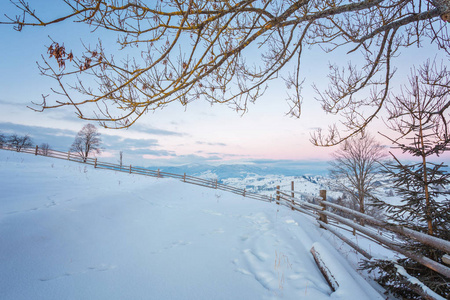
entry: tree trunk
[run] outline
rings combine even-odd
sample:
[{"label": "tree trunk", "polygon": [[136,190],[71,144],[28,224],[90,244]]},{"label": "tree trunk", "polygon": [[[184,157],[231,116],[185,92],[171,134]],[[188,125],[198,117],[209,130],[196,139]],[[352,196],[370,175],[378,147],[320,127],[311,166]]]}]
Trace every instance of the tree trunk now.
[{"label": "tree trunk", "polygon": [[[362,194],[359,197],[359,203],[360,209],[359,211],[364,214],[365,214],[364,197]],[[360,225],[364,226],[364,219],[360,218]]]},{"label": "tree trunk", "polygon": [[421,153],[423,168],[423,175],[424,189],[426,205],[426,217],[428,229],[427,233],[430,235],[433,235],[433,228],[432,224],[431,207],[429,193],[427,169],[426,170],[427,164],[425,152],[425,146],[423,132],[422,119],[420,119],[419,122],[419,134],[421,146]]}]

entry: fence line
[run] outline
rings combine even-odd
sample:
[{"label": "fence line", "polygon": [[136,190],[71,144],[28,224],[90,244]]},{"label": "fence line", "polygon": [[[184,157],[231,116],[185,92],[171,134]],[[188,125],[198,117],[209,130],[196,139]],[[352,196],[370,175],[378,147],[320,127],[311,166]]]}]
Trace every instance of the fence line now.
[{"label": "fence line", "polygon": [[[374,240],[389,249],[406,256],[450,279],[450,268],[442,264],[420,254],[409,251],[402,248],[402,242],[395,241],[398,239],[392,240],[383,235],[381,231],[379,235],[371,226],[357,224],[356,219],[352,219],[337,215],[331,212],[326,210],[326,207],[334,208],[358,217],[377,227],[382,229],[383,231],[401,235],[415,240],[446,252],[450,249],[450,241],[441,239],[418,232],[402,226],[382,221],[356,211],[326,201],[326,198],[320,199],[314,199],[323,206],[303,202],[293,201],[291,197],[286,197],[286,193],[282,192],[277,189],[277,201],[283,200],[282,204],[300,211],[296,206],[300,206],[303,210],[307,210],[308,214],[312,215],[316,214],[316,218],[319,224],[325,229],[329,229],[333,224],[320,217],[324,215],[352,228],[356,231],[360,232]],[[366,257],[368,253],[359,247],[355,247],[351,240],[344,238],[333,230],[328,230],[346,243]]]},{"label": "fence line", "polygon": [[[409,229],[402,226],[385,222],[351,209],[326,201],[326,191],[322,190],[319,198],[313,200],[320,205],[307,202],[295,197],[295,194],[302,194],[294,190],[293,182],[289,192],[280,190],[280,186],[277,186],[275,199],[269,196],[249,192],[245,189],[237,188],[220,183],[216,180],[210,180],[183,174],[183,175],[136,167],[103,162],[93,158],[83,158],[78,154],[53,150],[39,150],[38,146],[34,148],[19,148],[12,145],[4,144],[0,149],[44,156],[92,165],[96,168],[160,178],[175,178],[187,183],[229,192],[253,199],[268,202],[275,201],[277,205],[282,205],[315,218],[321,227],[329,230],[364,256],[369,257],[365,251],[335,231],[329,226],[343,228],[337,224],[342,223],[353,229],[353,234],[358,233],[394,251],[402,254],[445,276],[450,279],[450,268],[426,257],[403,249],[400,242],[394,236],[398,235],[414,239],[422,243],[449,253],[450,249],[450,242]],[[341,211],[354,217],[353,219],[330,212],[327,208]],[[357,224],[357,219],[366,221],[366,225]],[[392,240],[383,235],[383,232],[392,234]],[[338,223],[328,222],[328,217],[334,220]]]},{"label": "fence line", "polygon": [[[327,191],[321,191],[322,198],[313,199],[322,206],[309,203],[305,201],[295,201],[286,193],[280,191],[279,186],[277,186],[277,203],[290,207],[293,209],[316,217],[316,220],[322,228],[326,229],[368,259],[373,258],[367,252],[332,227],[343,228],[323,218],[324,215],[352,228],[354,236],[358,230],[358,232],[386,248],[410,258],[428,268],[433,270],[450,279],[450,268],[444,264],[450,264],[448,260],[448,250],[450,246],[450,241],[444,240],[415,231],[405,227],[378,220],[372,217],[350,209],[326,201],[326,193],[322,193]],[[443,264],[429,258],[421,254],[406,250],[402,246],[403,240],[399,242],[394,239],[394,235],[411,238],[422,243],[447,252],[442,258]],[[423,284],[417,284],[410,286],[414,291],[425,299],[443,299],[438,296],[433,296],[431,291]],[[351,219],[346,217],[340,216],[326,210],[328,208],[333,208],[358,217],[377,227],[378,229],[372,227],[366,224],[364,226],[357,223],[357,219]],[[404,278],[405,274],[401,274],[397,272],[403,282],[410,283]],[[383,235],[383,232],[392,234],[392,240]],[[408,274],[408,277],[420,281]],[[379,232],[380,227],[383,231]]]},{"label": "fence line", "polygon": [[134,167],[131,165],[123,165],[99,161],[97,158],[83,157],[77,153],[65,152],[50,149],[46,150],[39,149],[37,145],[35,148],[18,147],[10,144],[3,144],[0,149],[50,157],[60,159],[91,165],[95,168],[102,169],[111,170],[125,173],[142,175],[159,178],[172,178],[181,180],[184,182],[205,187],[216,189],[229,192],[249,198],[262,201],[269,202],[273,201],[272,197],[250,192],[245,189],[241,189],[220,183],[216,180],[210,180],[183,174],[184,175],[166,172],[138,167]]}]

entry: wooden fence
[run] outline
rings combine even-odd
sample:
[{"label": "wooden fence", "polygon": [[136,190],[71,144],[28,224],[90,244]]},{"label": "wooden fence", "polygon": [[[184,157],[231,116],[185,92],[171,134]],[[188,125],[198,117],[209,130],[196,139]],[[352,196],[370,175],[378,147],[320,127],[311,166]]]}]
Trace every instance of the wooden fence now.
[{"label": "wooden fence", "polygon": [[145,168],[137,167],[130,165],[123,165],[104,162],[99,161],[97,158],[83,157],[78,153],[64,152],[48,149],[39,149],[39,147],[31,148],[18,147],[10,144],[3,144],[0,149],[50,157],[60,159],[91,165],[95,168],[111,170],[125,173],[142,175],[159,178],[173,178],[181,180],[184,182],[201,186],[225,191],[240,195],[249,198],[262,201],[269,202],[273,201],[273,198],[269,196],[250,192],[245,189],[241,189],[220,183],[218,180],[210,180],[192,176],[185,174],[176,174],[165,172],[158,170],[150,170]]},{"label": "wooden fence", "polygon": [[[353,234],[358,233],[387,248],[408,257],[450,279],[450,268],[444,264],[449,265],[450,241],[445,240],[416,231],[410,229],[402,226],[382,221],[373,217],[345,207],[326,201],[326,190],[320,190],[320,197],[314,199],[317,204],[299,200],[293,196],[295,194],[294,189],[289,193],[280,190],[280,186],[277,186],[276,199],[277,204],[284,205],[292,209],[315,217],[320,227],[326,229],[335,235],[366,258],[373,259],[370,254],[335,228],[343,224],[353,229]],[[421,254],[406,250],[402,247],[405,238],[413,239],[421,243],[448,253],[442,257],[443,264],[433,260]],[[426,299],[443,299],[423,285],[411,284],[411,275],[406,277],[402,274],[398,274],[401,279],[417,293]],[[337,213],[342,212],[353,217],[345,217]]]},{"label": "wooden fence", "polygon": [[[293,181],[289,192],[283,191],[277,186],[275,197],[253,193],[246,190],[222,184],[215,180],[209,180],[184,174],[183,175],[137,167],[108,163],[99,161],[95,158],[83,158],[79,154],[50,150],[44,150],[37,148],[20,148],[5,143],[0,149],[51,157],[91,165],[95,168],[111,170],[119,172],[142,175],[160,178],[174,178],[188,183],[229,192],[257,200],[268,202],[274,202],[315,218],[320,226],[334,234],[366,258],[372,259],[370,254],[340,232],[337,228],[345,229],[342,224],[352,228],[353,234],[359,234],[385,247],[414,260],[450,279],[450,267],[430,259],[420,254],[405,250],[402,246],[404,236],[445,252],[443,259],[444,263],[449,263],[448,253],[450,253],[450,242],[394,224],[379,220],[373,217],[345,207],[326,201],[326,190],[321,190],[319,198],[314,198],[312,203],[302,200],[295,194]],[[413,285],[416,292],[427,299],[438,299],[430,295],[429,291],[418,285]],[[339,215],[341,211],[346,217]]]}]

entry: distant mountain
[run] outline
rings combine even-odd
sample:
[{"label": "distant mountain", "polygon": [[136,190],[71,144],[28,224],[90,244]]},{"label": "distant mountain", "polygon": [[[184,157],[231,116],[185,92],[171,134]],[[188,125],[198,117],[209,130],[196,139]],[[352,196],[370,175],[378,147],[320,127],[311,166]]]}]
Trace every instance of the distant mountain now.
[{"label": "distant mountain", "polygon": [[235,178],[244,178],[250,175],[258,175],[262,176],[271,175],[296,176],[309,175],[326,175],[328,172],[328,163],[324,161],[316,161],[312,162],[308,161],[282,161],[279,163],[269,161],[265,163],[239,164],[223,164],[218,166],[203,164],[190,164],[178,166],[148,167],[150,169],[159,169],[164,172],[179,174],[185,173],[192,176],[198,176],[208,172],[216,175],[218,179]]}]

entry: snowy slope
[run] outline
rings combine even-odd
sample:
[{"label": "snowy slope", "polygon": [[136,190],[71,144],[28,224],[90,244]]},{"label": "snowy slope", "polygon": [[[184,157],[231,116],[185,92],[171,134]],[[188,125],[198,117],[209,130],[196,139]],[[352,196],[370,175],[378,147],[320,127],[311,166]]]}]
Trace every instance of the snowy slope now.
[{"label": "snowy slope", "polygon": [[[223,192],[187,184],[172,179],[158,179],[97,169],[70,162],[5,151],[0,152],[0,299],[300,299],[353,299],[354,284],[370,299],[382,299],[350,266],[344,258],[321,236],[325,233],[307,217],[271,203],[260,202]],[[310,250],[313,243],[320,243],[345,270],[345,278],[354,278],[347,284],[333,293],[314,262]]]}]

